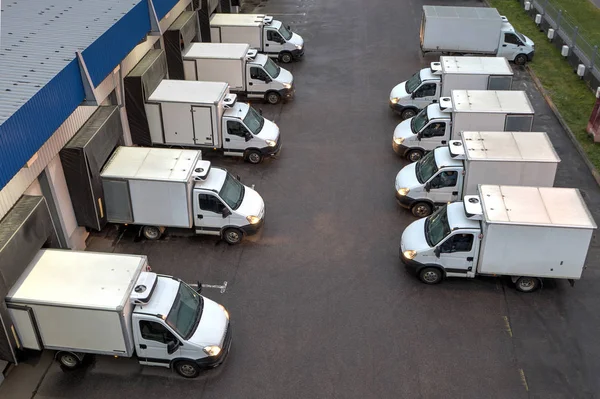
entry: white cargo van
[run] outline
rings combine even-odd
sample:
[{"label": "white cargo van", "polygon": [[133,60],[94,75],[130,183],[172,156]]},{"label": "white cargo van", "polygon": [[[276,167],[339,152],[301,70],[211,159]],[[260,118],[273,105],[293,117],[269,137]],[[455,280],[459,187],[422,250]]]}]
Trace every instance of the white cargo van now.
[{"label": "white cargo van", "polygon": [[279,128],[276,124],[262,117],[262,115],[246,103],[238,102],[235,94],[230,94],[228,84],[224,82],[195,82],[172,80],[163,80],[149,97],[145,104],[145,108],[150,130],[150,137],[153,145],[175,145],[207,149],[221,152],[225,155],[242,157],[247,161],[254,164],[260,163],[265,156],[276,156],[281,148],[281,142]]},{"label": "white cargo van", "polygon": [[146,256],[57,250],[40,250],[10,290],[5,300],[13,325],[19,349],[42,350],[57,350],[56,359],[65,369],[79,368],[87,355],[107,355],[117,357],[136,357],[140,364],[170,368],[186,378],[196,378],[202,369],[219,366],[225,359],[231,346],[231,331],[228,312],[224,307],[200,295],[201,284],[196,290],[177,278],[150,272]]},{"label": "white cargo van", "polygon": [[264,201],[256,191],[244,185],[224,169],[212,167],[210,162],[202,160],[200,151],[191,150],[146,148],[142,147],[118,147],[102,171],[101,175],[106,204],[106,213],[108,221],[112,223],[134,225],[140,226],[140,232],[146,239],[153,240],[159,239],[167,227],[192,229],[198,234],[219,236],[230,244],[238,244],[246,236],[256,234],[264,223],[265,209]]},{"label": "white cargo van", "polygon": [[431,151],[440,146],[445,145],[451,140],[460,140],[461,131],[531,131],[534,117],[534,110],[525,92],[517,91],[453,90],[450,97],[441,97],[439,103],[429,105],[413,118],[403,121],[395,128],[392,145],[395,152],[413,162],[419,160],[427,151]]},{"label": "white cargo van", "polygon": [[396,197],[400,205],[412,211],[415,216],[422,217],[430,215],[436,205],[463,200],[464,195],[476,195],[478,184],[489,184],[550,187],[554,185],[555,174],[560,161],[546,133],[538,132],[462,132],[462,140],[451,141],[446,147],[438,147],[418,161],[402,168],[395,178]]},{"label": "white cargo van", "polygon": [[441,208],[429,217],[420,219],[410,224],[403,232],[400,247],[400,256],[404,263],[415,268],[421,281],[427,284],[438,284],[445,277],[463,277],[472,278],[478,275],[510,276],[519,291],[530,292],[541,286],[542,278],[577,280],[581,278],[593,232],[596,225],[577,189],[563,188],[479,185],[479,196],[466,196],[463,202],[452,203]]},{"label": "white cargo van", "polygon": [[432,62],[429,68],[424,68],[413,75],[410,79],[395,86],[390,93],[390,107],[405,119],[415,116],[418,112],[429,104],[438,102],[439,98],[451,96],[451,90],[510,90],[512,85],[513,72],[507,60],[501,57],[456,57],[442,56],[439,62]]},{"label": "white cargo van", "polygon": [[285,26],[282,22],[263,14],[240,14],[216,13],[210,18],[211,36],[211,41],[215,43],[248,43],[254,48],[270,57],[274,57],[285,63],[301,58],[304,54],[304,40],[300,35],[292,32],[289,26]]},{"label": "white cargo van", "polygon": [[432,52],[450,53],[461,55],[486,55],[502,57],[521,65],[533,59],[535,48],[534,42],[524,35],[515,30],[506,17],[500,15],[496,8],[474,7],[430,6],[423,6],[423,13],[420,31],[420,45],[423,53]]},{"label": "white cargo van", "polygon": [[227,82],[232,93],[243,95],[248,98],[260,98],[272,104],[276,104],[283,100],[291,99],[295,93],[293,75],[285,69],[280,67],[263,54],[257,54],[256,50],[250,48],[248,44],[212,43],[193,43],[183,51],[184,73],[186,80]]}]

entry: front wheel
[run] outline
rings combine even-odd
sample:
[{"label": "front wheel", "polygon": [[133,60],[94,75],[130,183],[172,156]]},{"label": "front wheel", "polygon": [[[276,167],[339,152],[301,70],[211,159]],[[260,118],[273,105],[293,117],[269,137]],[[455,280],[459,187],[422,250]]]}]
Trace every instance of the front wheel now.
[{"label": "front wheel", "polygon": [[433,267],[427,267],[422,269],[419,273],[419,278],[422,282],[426,284],[431,285],[437,284],[441,282],[443,278],[443,272],[439,268]]},{"label": "front wheel", "polygon": [[419,150],[410,150],[406,155],[407,160],[411,162],[415,162],[420,160],[423,156],[424,155],[423,151]]},{"label": "front wheel", "polygon": [[517,65],[525,65],[528,59],[526,55],[524,54],[520,54],[515,57],[514,62]]},{"label": "front wheel", "polygon": [[81,360],[74,354],[70,352],[59,352],[57,355],[57,360],[63,367],[67,369],[72,370],[79,368],[81,365]]},{"label": "front wheel", "polygon": [[536,290],[540,287],[541,283],[540,279],[535,277],[524,277],[526,276],[518,278],[516,282],[516,289],[521,292],[528,293],[532,292]]},{"label": "front wheel", "polygon": [[160,228],[156,226],[144,226],[142,229],[142,235],[148,240],[157,240],[161,237],[162,233]]},{"label": "front wheel", "polygon": [[278,104],[281,100],[281,95],[280,97],[279,93],[271,91],[272,92],[268,92],[265,97],[266,101],[271,104],[274,105]]},{"label": "front wheel", "polygon": [[430,215],[431,215],[433,208],[430,203],[424,202],[416,202],[411,209],[412,214],[417,217],[420,218],[426,217]]},{"label": "front wheel", "polygon": [[291,54],[292,53],[285,52],[281,54],[279,58],[281,62],[286,63],[286,64],[292,62],[293,58]]},{"label": "front wheel", "polygon": [[224,231],[223,236],[224,240],[229,244],[231,245],[235,245],[240,243],[243,237],[243,234],[239,229],[235,228],[229,228]]},{"label": "front wheel", "polygon": [[249,163],[254,164],[258,164],[262,162],[263,158],[262,154],[259,151],[255,150],[249,150],[246,156],[246,159]]},{"label": "front wheel", "polygon": [[175,371],[182,376],[186,378],[197,378],[200,373],[200,367],[193,362],[185,360],[176,363],[174,366]]},{"label": "front wheel", "polygon": [[404,110],[401,112],[401,118],[404,120],[414,117],[416,114],[416,110],[412,109],[413,108],[409,108]]}]

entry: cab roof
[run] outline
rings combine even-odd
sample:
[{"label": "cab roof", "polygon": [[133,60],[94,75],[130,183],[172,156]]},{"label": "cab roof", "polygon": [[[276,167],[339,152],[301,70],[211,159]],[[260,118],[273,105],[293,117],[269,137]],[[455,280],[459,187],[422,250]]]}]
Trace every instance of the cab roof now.
[{"label": "cab roof", "polygon": [[481,227],[478,221],[467,218],[464,207],[462,202],[455,202],[447,205],[448,222],[452,231],[457,228],[472,229],[477,229]]}]

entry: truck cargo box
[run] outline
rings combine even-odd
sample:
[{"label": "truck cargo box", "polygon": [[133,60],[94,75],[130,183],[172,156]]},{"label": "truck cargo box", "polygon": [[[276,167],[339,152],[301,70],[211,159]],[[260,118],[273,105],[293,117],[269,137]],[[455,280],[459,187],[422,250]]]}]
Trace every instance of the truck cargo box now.
[{"label": "truck cargo box", "polygon": [[505,275],[576,279],[581,277],[592,235],[596,225],[578,190],[567,188],[501,186],[481,185],[479,196],[483,213],[482,228],[483,237],[477,269],[479,273]]},{"label": "truck cargo box", "polygon": [[147,269],[147,257],[140,255],[128,255],[60,250],[41,250],[35,257],[9,292],[6,298],[6,302],[22,347],[36,350],[47,349],[79,351],[79,352],[125,356],[131,356],[134,351],[131,323],[131,314],[133,307],[130,301],[130,293],[141,272]]},{"label": "truck cargo box", "polygon": [[218,13],[212,16],[210,21],[211,35],[211,41],[214,43],[242,43],[249,44],[252,48],[262,49],[263,25],[269,20],[267,16],[263,14],[240,14]]},{"label": "truck cargo box", "polygon": [[165,149],[138,147],[119,147],[108,162],[101,174],[106,202],[107,219],[113,223],[127,223],[143,225],[191,228],[193,224],[193,215],[191,199],[194,182],[195,170],[201,162],[201,152],[196,150]]},{"label": "truck cargo box", "polygon": [[250,46],[246,44],[222,43],[193,43],[185,49],[183,53],[185,77],[186,80],[196,80],[203,81],[224,82],[228,83],[231,91],[240,91],[245,89],[245,61],[248,56],[252,54],[256,55],[256,49],[250,52]]},{"label": "truck cargo box", "polygon": [[442,77],[442,89],[441,96],[450,96],[452,90],[456,89],[467,90],[510,90],[512,86],[513,72],[506,58],[502,57],[440,57],[439,63],[432,63],[432,70],[438,64]]},{"label": "truck cargo box", "polygon": [[469,7],[427,6],[423,6],[423,15],[421,24],[420,41],[422,51],[465,52],[495,54],[498,48],[503,20],[495,8]]}]

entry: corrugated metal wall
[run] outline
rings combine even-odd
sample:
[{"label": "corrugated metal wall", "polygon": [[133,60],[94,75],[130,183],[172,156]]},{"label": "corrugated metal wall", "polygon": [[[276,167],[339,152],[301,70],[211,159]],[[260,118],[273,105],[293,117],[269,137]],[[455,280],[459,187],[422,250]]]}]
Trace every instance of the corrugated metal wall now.
[{"label": "corrugated metal wall", "polygon": [[0,186],[3,187],[26,163],[31,157],[60,126],[84,99],[84,92],[77,60],[73,60],[56,76],[46,85],[39,90],[30,100],[0,126]]},{"label": "corrugated metal wall", "polygon": [[148,6],[147,1],[143,1],[138,4],[118,21],[107,31],[82,52],[90,76],[95,87],[99,85],[104,79],[137,44],[143,39],[150,30],[150,24]]}]

